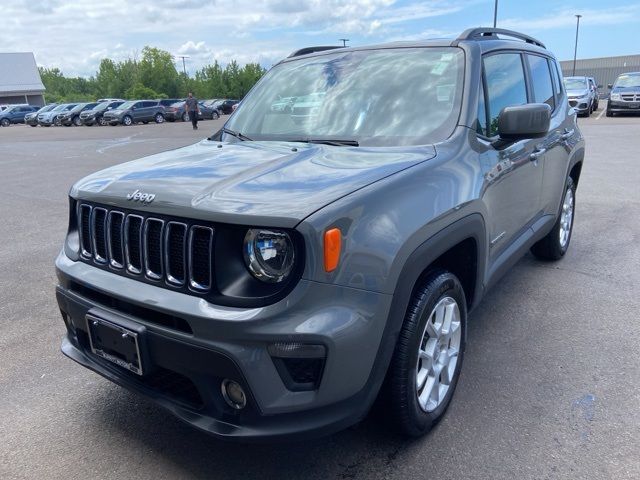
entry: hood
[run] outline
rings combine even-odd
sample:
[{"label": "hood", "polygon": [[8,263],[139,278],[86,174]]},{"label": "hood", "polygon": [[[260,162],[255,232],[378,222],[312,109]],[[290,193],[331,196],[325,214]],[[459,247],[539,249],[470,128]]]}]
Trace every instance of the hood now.
[{"label": "hood", "polygon": [[575,90],[567,90],[567,95],[571,97],[583,97],[588,95],[590,90],[586,89],[577,89]]},{"label": "hood", "polygon": [[[240,142],[230,144],[204,140],[194,145],[154,155],[106,169],[83,179],[72,186],[70,196],[124,208],[138,209],[170,215],[228,223],[267,226],[292,227],[317,210],[334,201],[367,185],[436,156],[433,146],[380,148],[344,147],[310,144],[275,142]],[[152,202],[145,205],[126,197],[137,191],[155,196]]]}]

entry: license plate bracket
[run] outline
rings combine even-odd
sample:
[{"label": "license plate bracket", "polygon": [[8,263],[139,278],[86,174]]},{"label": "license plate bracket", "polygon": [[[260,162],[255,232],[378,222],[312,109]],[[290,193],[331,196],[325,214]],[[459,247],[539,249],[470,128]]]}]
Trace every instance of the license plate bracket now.
[{"label": "license plate bracket", "polygon": [[104,359],[138,375],[143,376],[143,351],[142,344],[145,327],[125,320],[106,319],[101,316],[91,313],[87,313],[86,318],[90,344],[92,353]]}]

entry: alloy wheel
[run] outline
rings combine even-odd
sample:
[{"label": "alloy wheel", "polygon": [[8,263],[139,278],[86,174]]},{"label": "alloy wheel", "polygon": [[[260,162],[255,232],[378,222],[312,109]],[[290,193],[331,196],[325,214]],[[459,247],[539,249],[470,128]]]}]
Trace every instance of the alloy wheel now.
[{"label": "alloy wheel", "polygon": [[564,197],[560,221],[559,237],[560,245],[563,249],[567,246],[571,232],[574,208],[574,197],[572,188],[568,188]]},{"label": "alloy wheel", "polygon": [[420,342],[416,370],[416,391],[420,407],[427,412],[432,412],[443,402],[451,385],[458,361],[458,356],[461,344],[461,314],[457,303],[452,297],[445,297],[436,304],[429,316]]}]

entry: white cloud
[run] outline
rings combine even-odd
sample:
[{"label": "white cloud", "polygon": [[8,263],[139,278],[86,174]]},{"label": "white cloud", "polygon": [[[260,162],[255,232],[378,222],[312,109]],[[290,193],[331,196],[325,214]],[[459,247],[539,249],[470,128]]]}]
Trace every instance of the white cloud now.
[{"label": "white cloud", "polygon": [[247,0],[112,0],[106,2],[89,0],[40,0],[1,0],[3,24],[0,30],[0,43],[3,51],[34,51],[38,65],[60,68],[66,75],[93,75],[102,57],[109,57],[118,60],[137,54],[145,45],[155,46],[176,55],[190,55],[186,65],[190,72],[215,59],[224,64],[234,58],[241,63],[258,61],[268,67],[299,47],[312,43],[307,37],[313,35],[336,40],[346,34],[351,38],[386,40],[392,34],[396,34],[404,22],[447,14],[460,10],[464,4],[462,0],[411,0],[401,5],[395,0]]}]

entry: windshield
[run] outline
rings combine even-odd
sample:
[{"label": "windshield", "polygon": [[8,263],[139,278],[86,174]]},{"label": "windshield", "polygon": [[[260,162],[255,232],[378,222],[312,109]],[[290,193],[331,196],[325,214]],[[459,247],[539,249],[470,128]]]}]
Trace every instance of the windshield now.
[{"label": "windshield", "polygon": [[226,126],[254,140],[269,140],[298,141],[321,139],[353,140],[362,145],[382,146],[423,144],[444,140],[452,133],[458,118],[462,93],[463,69],[463,54],[461,49],[447,47],[443,48],[402,48],[340,52],[285,62],[271,69],[243,101]]},{"label": "windshield", "polygon": [[137,102],[135,101],[128,101],[126,102],[116,108],[122,110],[128,109]]},{"label": "windshield", "polygon": [[587,88],[586,81],[584,78],[565,78],[564,82],[565,84],[565,88],[568,90],[583,90]]},{"label": "windshield", "polygon": [[57,106],[54,104],[50,105],[44,106],[43,107],[39,109],[37,113],[44,113],[54,109]]},{"label": "windshield", "polygon": [[64,109],[69,105],[66,104],[61,104],[52,109],[52,111],[60,111]]},{"label": "windshield", "polygon": [[110,101],[106,101],[98,104],[91,110],[96,111],[101,111],[106,109],[112,102]]},{"label": "windshield", "polygon": [[617,79],[615,83],[614,88],[620,87],[623,88],[637,87],[640,88],[640,75],[636,74],[637,75],[620,75]]}]

